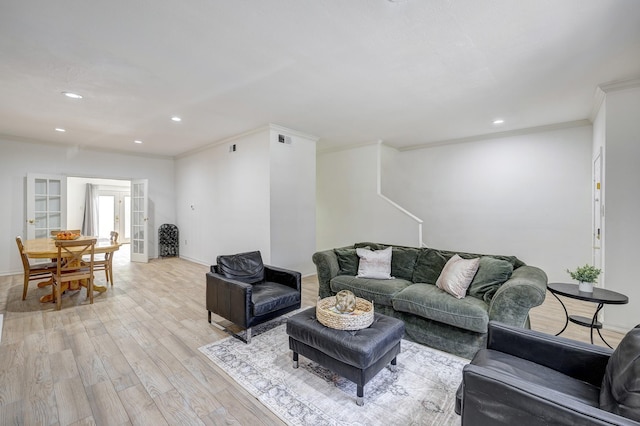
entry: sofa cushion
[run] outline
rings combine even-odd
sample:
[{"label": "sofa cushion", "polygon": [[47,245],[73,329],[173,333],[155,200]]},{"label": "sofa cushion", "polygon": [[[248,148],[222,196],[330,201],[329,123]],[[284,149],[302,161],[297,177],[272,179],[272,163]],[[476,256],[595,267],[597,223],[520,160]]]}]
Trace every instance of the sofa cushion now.
[{"label": "sofa cushion", "polygon": [[351,290],[356,296],[380,305],[392,306],[391,297],[400,291],[413,284],[412,282],[406,280],[398,279],[381,280],[375,279],[359,278],[351,276],[341,275],[333,278],[330,282],[331,290],[336,293],[342,290]]},{"label": "sofa cushion", "polygon": [[480,258],[478,270],[469,287],[468,295],[479,298],[489,303],[491,299],[500,286],[510,278],[513,272],[513,264],[507,261],[498,259],[488,256],[484,256]]},{"label": "sofa cushion", "polygon": [[459,299],[464,298],[468,288],[478,269],[479,263],[479,259],[463,259],[457,254],[452,257],[447,262],[436,282],[436,286]]},{"label": "sofa cushion", "polygon": [[412,280],[415,283],[420,283],[435,284],[437,279],[448,260],[456,254],[465,259],[479,258],[484,256],[506,261],[513,265],[514,270],[526,264],[514,256],[494,255],[486,255],[471,253],[457,252],[427,248],[422,248],[417,259]]},{"label": "sofa cushion", "polygon": [[600,408],[621,416],[640,421],[640,324],[626,334],[611,356],[607,365],[600,392],[599,399]]},{"label": "sofa cushion", "polygon": [[339,275],[350,275],[354,276],[357,275],[358,268],[359,262],[359,258],[356,252],[356,248],[338,248],[334,249],[339,267]]},{"label": "sofa cushion", "polygon": [[487,333],[489,320],[488,311],[488,305],[480,299],[469,297],[462,299],[457,299],[434,285],[428,284],[412,284],[396,294],[392,299],[393,308],[397,311],[409,313],[471,331],[482,333]]},{"label": "sofa cushion", "polygon": [[453,254],[450,256],[446,256],[440,252],[440,251],[428,248],[422,248],[417,258],[412,279],[413,283],[418,283],[435,284],[443,269],[446,263]]},{"label": "sofa cushion", "polygon": [[392,251],[391,272],[392,276],[410,281],[412,280],[417,259],[421,249],[409,247],[399,247],[393,246]]},{"label": "sofa cushion", "polygon": [[365,248],[357,248],[356,252],[360,260],[359,261],[358,272],[357,277],[361,278],[384,279],[391,279],[391,266],[392,248],[388,247],[381,250],[372,250]]},{"label": "sofa cushion", "polygon": [[250,284],[254,284],[264,280],[264,268],[262,259],[259,251],[255,251],[229,255],[223,255],[217,256],[217,265],[220,273],[227,278]]},{"label": "sofa cushion", "polygon": [[[391,275],[396,278],[399,278],[411,281],[413,277],[415,267],[417,259],[422,250],[419,248],[404,246],[391,246],[392,248]],[[368,248],[372,250],[381,250],[389,247],[389,245],[367,242],[363,242],[354,244],[354,248]]]}]

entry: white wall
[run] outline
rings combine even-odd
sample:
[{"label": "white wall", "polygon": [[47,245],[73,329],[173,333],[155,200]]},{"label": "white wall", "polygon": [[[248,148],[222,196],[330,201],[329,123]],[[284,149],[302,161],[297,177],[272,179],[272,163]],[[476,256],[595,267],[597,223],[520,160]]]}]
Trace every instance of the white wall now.
[{"label": "white wall", "polygon": [[[270,199],[271,263],[276,266],[283,265],[307,275],[315,273],[315,267],[311,259],[316,247],[316,149],[315,138],[309,137],[280,128],[270,130]],[[278,138],[279,134],[291,138],[289,143],[279,143]]]},{"label": "white wall", "polygon": [[171,223],[175,222],[174,185],[174,168],[172,159],[139,156],[63,147],[55,145],[18,141],[4,135],[0,140],[0,197],[7,202],[4,208],[0,209],[0,275],[19,273],[23,270],[15,242],[15,235],[25,235],[25,178],[28,173],[37,173],[117,179],[146,178],[149,182],[150,217],[149,226],[150,244],[149,251],[150,257],[155,257],[157,252],[157,225],[164,223]]},{"label": "white wall", "polygon": [[[216,256],[260,249],[265,264],[271,261],[270,242],[269,132],[266,128],[257,132],[251,133],[176,159],[176,192],[177,220],[180,233],[180,256],[207,265],[215,264]],[[229,152],[229,147],[235,143],[236,152]]]},{"label": "white wall", "polygon": [[625,331],[640,323],[638,308],[640,304],[640,291],[636,262],[640,253],[639,245],[640,237],[640,168],[638,164],[640,157],[640,87],[630,89],[608,92],[606,96],[606,109],[600,111],[600,115],[605,114],[605,178],[604,182],[605,200],[605,283],[605,288],[627,294],[630,302],[626,305],[605,307],[606,326]]},{"label": "white wall", "polygon": [[[528,264],[541,267],[549,276],[550,281],[569,281],[566,269],[591,262],[591,125],[400,152],[384,149],[383,193],[424,221],[423,231],[425,245],[436,248],[472,252],[516,255]],[[364,240],[383,241],[398,244],[416,245],[414,234],[416,224],[389,213],[387,205],[375,196],[376,146],[358,148],[321,154],[318,158],[318,248],[323,249],[345,245]]]},{"label": "white wall", "polygon": [[[417,232],[418,226],[416,222],[379,197],[377,191],[378,155],[379,145],[375,143],[366,146],[344,150],[319,153],[317,159],[317,250],[323,250],[366,241],[401,245],[416,246],[418,242]],[[383,160],[386,169],[388,162]]]},{"label": "white wall", "polygon": [[402,174],[395,178],[397,200],[424,220],[424,241],[427,246],[449,250],[514,255],[529,264],[541,267],[548,275],[550,282],[571,280],[565,269],[591,262],[591,166],[592,132],[591,126],[575,127],[401,152],[396,169]]}]

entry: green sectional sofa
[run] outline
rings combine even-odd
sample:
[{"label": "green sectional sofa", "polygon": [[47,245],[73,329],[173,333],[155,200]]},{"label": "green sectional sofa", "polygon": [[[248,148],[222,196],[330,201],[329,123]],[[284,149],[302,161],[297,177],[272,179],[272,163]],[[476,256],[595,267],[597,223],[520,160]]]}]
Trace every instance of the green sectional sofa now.
[{"label": "green sectional sofa", "polygon": [[463,259],[480,258],[480,266],[464,298],[458,299],[434,285],[446,263],[456,252],[433,249],[401,246],[392,246],[391,279],[357,278],[359,258],[355,249],[367,247],[373,250],[380,250],[389,246],[384,244],[365,242],[353,245],[314,253],[313,260],[317,268],[320,298],[329,297],[342,290],[349,290],[359,297],[373,301],[376,312],[399,318],[405,322],[405,337],[417,342],[470,359],[477,350],[485,346],[489,320],[493,320],[519,327],[529,328],[529,310],[543,302],[546,294],[547,276],[540,268],[528,266],[514,256],[487,255],[457,252]]}]

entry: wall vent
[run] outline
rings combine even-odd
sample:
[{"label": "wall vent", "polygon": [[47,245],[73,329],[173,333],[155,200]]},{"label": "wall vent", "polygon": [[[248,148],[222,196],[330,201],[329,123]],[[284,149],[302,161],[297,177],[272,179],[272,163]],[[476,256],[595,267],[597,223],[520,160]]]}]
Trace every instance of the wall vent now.
[{"label": "wall vent", "polygon": [[280,134],[278,136],[278,141],[281,143],[287,144],[291,144],[292,142],[292,137]]}]

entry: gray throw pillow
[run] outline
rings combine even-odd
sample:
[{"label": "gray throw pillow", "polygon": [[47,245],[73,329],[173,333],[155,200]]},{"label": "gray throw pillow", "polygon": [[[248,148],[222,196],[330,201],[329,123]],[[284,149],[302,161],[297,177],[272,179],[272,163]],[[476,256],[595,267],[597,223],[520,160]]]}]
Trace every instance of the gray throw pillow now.
[{"label": "gray throw pillow", "polygon": [[613,413],[640,422],[640,324],[627,333],[611,356],[606,367],[599,399],[600,408]]},{"label": "gray throw pillow", "polygon": [[510,278],[513,272],[513,265],[507,261],[488,256],[481,257],[478,270],[474,278],[469,287],[468,292],[469,295],[483,300],[488,303],[502,284]]},{"label": "gray throw pillow", "polygon": [[334,252],[337,258],[339,267],[339,275],[348,275],[353,276],[357,275],[358,271],[359,263],[359,258],[356,252],[356,248],[335,248]]}]

